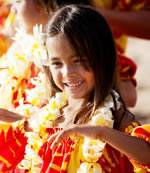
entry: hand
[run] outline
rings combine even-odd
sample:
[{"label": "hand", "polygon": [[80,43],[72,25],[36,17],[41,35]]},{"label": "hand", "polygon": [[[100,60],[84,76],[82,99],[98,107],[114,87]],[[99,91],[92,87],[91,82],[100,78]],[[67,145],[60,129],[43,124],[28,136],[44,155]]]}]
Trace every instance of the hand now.
[{"label": "hand", "polygon": [[22,116],[13,112],[9,111],[5,109],[0,109],[0,121],[3,121],[8,123],[17,122],[15,121],[21,120],[27,117],[23,116]]},{"label": "hand", "polygon": [[53,140],[53,144],[51,145],[51,149],[54,149],[58,143],[59,143],[69,136],[69,135],[73,134],[79,136],[84,136],[88,137],[92,139],[100,139],[102,135],[102,128],[104,127],[97,125],[94,126],[90,125],[73,125],[72,127],[57,133],[51,136],[48,140],[48,142],[52,142]]}]

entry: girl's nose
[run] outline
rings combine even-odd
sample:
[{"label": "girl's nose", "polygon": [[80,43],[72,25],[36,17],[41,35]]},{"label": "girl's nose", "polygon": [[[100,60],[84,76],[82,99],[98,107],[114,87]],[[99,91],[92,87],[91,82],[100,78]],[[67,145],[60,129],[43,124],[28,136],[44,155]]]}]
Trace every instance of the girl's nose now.
[{"label": "girl's nose", "polygon": [[70,65],[65,65],[63,69],[63,76],[64,78],[68,78],[72,76],[74,76],[75,72],[74,67]]}]

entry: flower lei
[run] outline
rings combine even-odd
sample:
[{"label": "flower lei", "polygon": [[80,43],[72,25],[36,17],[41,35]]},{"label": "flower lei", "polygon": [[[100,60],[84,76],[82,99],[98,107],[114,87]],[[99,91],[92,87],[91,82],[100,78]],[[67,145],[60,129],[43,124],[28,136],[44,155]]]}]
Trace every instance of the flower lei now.
[{"label": "flower lei", "polygon": [[40,165],[42,164],[42,160],[38,155],[38,151],[39,151],[41,146],[46,142],[47,138],[47,136],[45,136],[45,133],[46,129],[52,127],[55,120],[62,116],[60,112],[60,108],[64,107],[67,103],[67,98],[65,94],[66,93],[56,93],[56,95],[50,99],[50,100],[49,104],[48,104],[41,109],[38,115],[37,114],[30,117],[29,123],[34,130],[33,132],[26,132],[25,135],[28,138],[27,143],[28,143],[25,150],[25,154],[24,158],[18,166],[22,169],[26,169],[30,170],[31,173],[33,172],[35,173],[40,171]]},{"label": "flower lei", "polygon": [[[60,109],[66,105],[67,103],[67,96],[63,93],[56,93],[56,96],[51,98],[50,102],[44,107],[43,107],[39,113],[39,115],[43,115],[37,118],[37,115],[32,117],[31,116],[30,123],[34,130],[33,132],[26,132],[25,135],[28,138],[27,143],[28,143],[26,147],[25,152],[24,160],[22,160],[18,166],[22,169],[27,169],[31,172],[40,172],[40,165],[42,165],[42,159],[38,156],[38,152],[43,144],[47,140],[47,136],[43,136],[46,130],[46,128],[53,127],[53,122],[54,124],[55,120],[61,116]],[[92,140],[86,137],[84,139],[83,147],[82,145],[83,150],[84,162],[81,163],[80,167],[77,172],[77,173],[86,172],[84,173],[93,172],[102,172],[102,169],[98,163],[96,163],[98,159],[102,156],[102,152],[105,146],[105,142],[104,142],[100,140]],[[113,99],[111,95],[110,95],[108,96],[107,96],[103,104],[96,110],[90,123],[92,125],[98,125],[107,126],[112,128],[113,126],[113,120],[112,113],[110,109],[114,109],[114,104]],[[117,92],[113,90],[113,94],[114,94],[117,105],[117,109],[119,109],[121,105],[119,101],[119,96]]]},{"label": "flower lei", "polygon": [[[38,110],[47,100],[47,89],[46,85],[45,74],[41,71],[40,66],[47,62],[47,56],[46,49],[43,45],[41,40],[43,36],[42,29],[42,25],[38,26],[36,25],[33,30],[34,36],[27,34],[24,30],[16,29],[16,34],[14,38],[15,41],[8,51],[7,54],[0,59],[0,74],[1,78],[0,81],[0,96],[1,94],[0,103],[0,107],[3,108],[8,109],[15,112],[20,114],[29,116]],[[16,45],[15,50],[13,49]]]},{"label": "flower lei", "polygon": [[[103,172],[101,167],[99,163],[96,163],[101,156],[102,156],[102,152],[104,148],[106,143],[100,140],[92,140],[86,137],[84,139],[83,147],[82,145],[83,155],[84,159],[80,166],[80,167],[77,172],[78,173],[97,173],[95,172],[101,173]],[[111,109],[113,109],[115,108],[113,99],[111,95],[108,95],[105,100],[104,102],[95,112],[90,123],[92,125],[96,125],[107,126],[111,128],[113,128],[113,124],[114,122]],[[114,94],[117,107],[117,111],[121,106],[121,104],[119,100],[119,94],[114,90],[112,90],[113,94]]]}]

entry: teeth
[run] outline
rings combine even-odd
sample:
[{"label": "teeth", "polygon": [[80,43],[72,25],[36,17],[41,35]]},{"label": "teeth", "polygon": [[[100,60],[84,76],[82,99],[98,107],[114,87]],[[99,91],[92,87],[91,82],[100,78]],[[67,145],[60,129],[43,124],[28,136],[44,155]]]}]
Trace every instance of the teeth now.
[{"label": "teeth", "polygon": [[79,83],[71,84],[66,84],[70,87],[75,87],[81,84],[81,82],[77,82]]}]

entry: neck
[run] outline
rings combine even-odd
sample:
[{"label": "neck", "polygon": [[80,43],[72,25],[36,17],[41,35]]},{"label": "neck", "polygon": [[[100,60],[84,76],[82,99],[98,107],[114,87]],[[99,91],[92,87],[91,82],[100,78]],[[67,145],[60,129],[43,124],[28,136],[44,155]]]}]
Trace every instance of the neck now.
[{"label": "neck", "polygon": [[88,102],[86,99],[76,99],[68,98],[68,107],[72,109],[73,110],[78,110],[79,109]]}]

